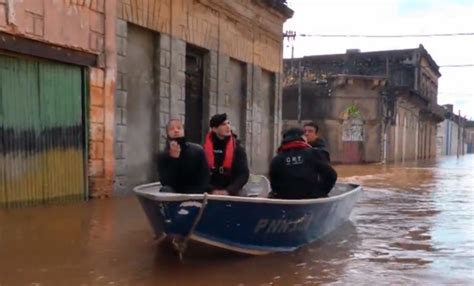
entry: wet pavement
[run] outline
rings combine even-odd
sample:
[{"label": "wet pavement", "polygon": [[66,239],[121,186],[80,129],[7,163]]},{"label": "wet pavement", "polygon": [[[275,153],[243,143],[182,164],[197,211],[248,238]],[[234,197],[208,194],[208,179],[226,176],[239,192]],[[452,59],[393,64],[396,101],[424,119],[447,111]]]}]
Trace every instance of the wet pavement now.
[{"label": "wet pavement", "polygon": [[170,251],[156,246],[151,230],[137,201],[134,197],[99,200],[67,205],[8,210],[0,210],[0,285],[252,285],[448,285],[474,285],[474,155],[467,155],[460,158],[446,157],[433,161],[391,165],[337,166],[339,174],[343,181],[361,183],[366,190],[353,212],[350,222],[324,239],[292,253],[255,257],[236,256],[186,257],[182,264]]}]

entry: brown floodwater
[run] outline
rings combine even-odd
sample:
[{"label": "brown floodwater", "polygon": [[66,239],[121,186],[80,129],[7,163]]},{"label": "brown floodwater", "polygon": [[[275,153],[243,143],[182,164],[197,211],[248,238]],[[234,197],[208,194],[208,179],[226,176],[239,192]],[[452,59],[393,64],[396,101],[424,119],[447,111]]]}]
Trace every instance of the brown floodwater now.
[{"label": "brown floodwater", "polygon": [[182,263],[171,251],[156,245],[150,228],[136,199],[132,197],[98,200],[68,205],[6,210],[0,210],[0,285],[253,285],[401,285],[474,285],[474,155],[467,155],[461,158],[447,157],[433,161],[391,165],[337,166],[341,180],[363,184],[365,191],[352,214],[351,221],[322,240],[291,253],[256,257],[225,255],[206,257],[187,256]]}]

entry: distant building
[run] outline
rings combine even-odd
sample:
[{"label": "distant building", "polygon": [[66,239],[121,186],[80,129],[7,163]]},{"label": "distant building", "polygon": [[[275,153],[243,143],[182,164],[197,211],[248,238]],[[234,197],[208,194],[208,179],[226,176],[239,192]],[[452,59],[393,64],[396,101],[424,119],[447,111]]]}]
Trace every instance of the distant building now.
[{"label": "distant building", "polygon": [[414,49],[367,52],[361,52],[357,50],[348,50],[346,54],[323,55],[284,60],[283,122],[285,126],[298,124],[298,98],[299,82],[298,67],[301,66],[301,92],[302,96],[301,121],[314,121],[320,125],[322,137],[327,139],[331,155],[335,162],[352,163],[390,161],[400,161],[432,158],[436,156],[436,124],[444,119],[444,111],[437,103],[438,79],[441,75],[438,66],[424,47],[422,45]]},{"label": "distant building", "polygon": [[473,154],[474,152],[474,121],[467,121],[465,127],[465,141],[466,153],[471,154]]},{"label": "distant building", "polygon": [[439,123],[437,127],[437,155],[441,156],[458,155],[464,155],[466,152],[466,133],[465,128],[467,120],[464,118],[459,116],[453,112],[453,105],[449,104],[442,106],[446,109],[445,116],[445,120]]}]

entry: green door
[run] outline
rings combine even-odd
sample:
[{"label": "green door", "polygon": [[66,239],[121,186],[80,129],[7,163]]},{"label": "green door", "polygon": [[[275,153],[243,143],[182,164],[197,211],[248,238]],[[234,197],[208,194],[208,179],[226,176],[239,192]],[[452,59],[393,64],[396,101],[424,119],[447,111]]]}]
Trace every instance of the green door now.
[{"label": "green door", "polygon": [[15,207],[55,201],[64,201],[84,199],[86,191],[84,166],[85,142],[83,103],[84,97],[82,68],[68,65],[0,55],[0,206]]}]

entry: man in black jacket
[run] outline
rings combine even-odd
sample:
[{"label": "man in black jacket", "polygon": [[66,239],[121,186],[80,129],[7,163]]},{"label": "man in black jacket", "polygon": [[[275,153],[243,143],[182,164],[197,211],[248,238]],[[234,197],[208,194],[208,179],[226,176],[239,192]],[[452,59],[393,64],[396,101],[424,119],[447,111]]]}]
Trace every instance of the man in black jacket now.
[{"label": "man in black jacket", "polygon": [[330,165],[319,158],[317,151],[307,144],[304,135],[304,130],[300,128],[292,128],[284,133],[282,143],[278,150],[278,155],[272,159],[270,170],[270,178],[272,190],[272,197],[284,199],[300,199],[326,197],[337,181],[337,173]]},{"label": "man in black jacket", "polygon": [[330,161],[330,154],[327,148],[325,140],[319,137],[319,126],[313,122],[307,122],[308,123],[305,123],[303,129],[304,127],[305,136],[309,145],[310,145],[319,152],[317,152],[322,161],[323,160],[324,160],[329,163]]},{"label": "man in black jacket", "polygon": [[193,143],[187,142],[184,136],[184,126],[180,120],[174,119],[167,124],[167,133],[168,137],[165,150],[158,155],[158,170],[161,184],[163,185],[162,191],[168,192],[187,193],[204,193],[207,189],[209,183],[210,175],[209,170],[204,151],[201,146]]},{"label": "man in black jacket", "polygon": [[210,192],[213,194],[224,195],[231,195],[236,196],[249,179],[249,171],[246,153],[244,149],[240,144],[236,137],[232,132],[230,122],[227,118],[227,114],[217,114],[212,117],[210,121],[210,126],[211,130],[207,135],[204,145],[207,161],[211,170]]}]

